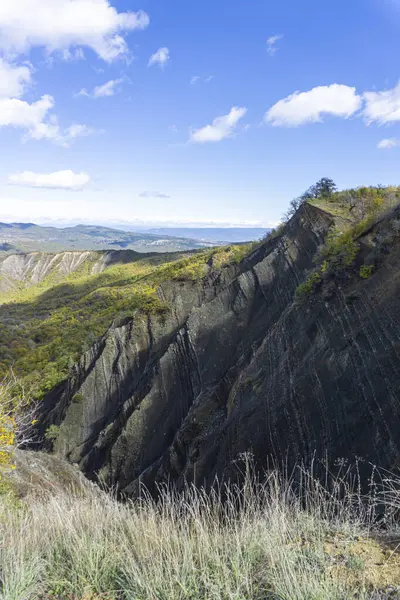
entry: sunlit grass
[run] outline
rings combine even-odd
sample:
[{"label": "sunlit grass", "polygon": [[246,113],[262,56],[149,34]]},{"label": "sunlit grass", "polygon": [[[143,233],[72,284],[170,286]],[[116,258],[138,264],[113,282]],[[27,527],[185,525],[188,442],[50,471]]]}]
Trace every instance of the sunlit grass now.
[{"label": "sunlit grass", "polygon": [[[89,599],[132,600],[330,600],[370,599],[372,590],[400,584],[400,558],[376,540],[374,503],[359,496],[340,479],[330,481],[328,491],[309,472],[299,470],[297,479],[286,479],[273,470],[261,484],[249,470],[242,487],[218,488],[210,494],[190,487],[180,494],[162,488],[157,501],[144,494],[141,501],[120,503],[110,496],[89,489],[85,495],[76,496],[68,490],[58,490],[51,496],[28,499],[25,509],[0,508],[0,599],[5,600],[85,600]],[[388,509],[389,518],[399,507],[398,482],[395,483]]]}]

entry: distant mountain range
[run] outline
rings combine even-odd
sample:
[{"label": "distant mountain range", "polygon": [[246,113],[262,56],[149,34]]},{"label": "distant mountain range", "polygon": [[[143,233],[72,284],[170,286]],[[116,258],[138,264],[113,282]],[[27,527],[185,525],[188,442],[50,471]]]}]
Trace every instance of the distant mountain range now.
[{"label": "distant mountain range", "polygon": [[256,240],[262,238],[270,230],[265,228],[245,227],[214,227],[200,227],[196,228],[192,227],[157,227],[144,230],[147,232],[163,236],[166,235],[189,238],[217,244],[222,242],[237,243]]},{"label": "distant mountain range", "polygon": [[44,227],[31,223],[14,223],[10,224],[0,223],[0,252],[27,252],[38,251],[57,252],[65,250],[96,250],[119,249],[130,249],[140,252],[167,252],[200,248],[208,245],[198,240],[171,235],[155,234],[144,232],[127,232],[100,226],[79,225],[65,228]]},{"label": "distant mountain range", "polygon": [[130,249],[140,252],[169,252],[196,249],[214,245],[255,240],[263,236],[267,230],[251,228],[156,228],[148,230],[134,231],[124,231],[101,226],[79,225],[65,228],[47,227],[40,226],[33,223],[0,223],[0,252],[4,253],[41,251],[56,252],[67,250],[89,250]]}]

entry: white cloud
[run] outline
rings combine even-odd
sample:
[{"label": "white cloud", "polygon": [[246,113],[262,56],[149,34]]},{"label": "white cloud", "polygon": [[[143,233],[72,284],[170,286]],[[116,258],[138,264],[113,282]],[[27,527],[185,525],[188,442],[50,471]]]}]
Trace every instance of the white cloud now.
[{"label": "white cloud", "polygon": [[97,86],[94,88],[93,95],[96,98],[114,96],[117,91],[118,86],[122,83],[123,79],[118,79],[114,80],[111,80],[100,86]]},{"label": "white cloud", "polygon": [[34,127],[29,130],[23,139],[25,141],[29,138],[36,140],[42,140],[44,139],[51,140],[64,146],[68,145],[62,135],[60,129],[57,118],[55,116],[51,116],[48,122],[41,122],[37,123]]},{"label": "white cloud", "polygon": [[83,50],[81,49],[83,48],[77,48],[74,50],[70,50],[68,47],[61,52],[61,56],[64,61],[69,62],[81,60],[85,60],[85,55]]},{"label": "white cloud", "polygon": [[338,84],[333,84],[329,86],[319,86],[314,88],[309,91],[301,93],[297,91],[289,96],[279,101],[267,111],[264,117],[264,122],[277,126],[295,127],[306,123],[315,122],[321,122],[323,115],[330,115],[347,118],[357,112],[362,106],[362,97],[356,94],[356,88]]},{"label": "white cloud", "polygon": [[15,98],[6,98],[0,99],[0,127],[9,126],[25,128],[30,131],[34,131],[39,124],[43,122],[47,115],[54,105],[54,100],[50,95],[45,95],[39,100],[31,104],[25,101]]},{"label": "white cloud", "polygon": [[166,194],[155,191],[145,191],[141,193],[140,192],[139,197],[144,198],[149,198],[166,199],[170,198],[170,196]]},{"label": "white cloud", "polygon": [[228,115],[217,117],[212,124],[196,130],[192,131],[190,136],[190,140],[195,143],[214,142],[218,142],[226,138],[233,136],[236,127],[238,123],[245,115],[247,111],[247,108],[241,107],[233,107]]},{"label": "white cloud", "polygon": [[78,124],[74,124],[62,130],[58,123],[57,117],[53,116],[47,122],[39,123],[33,130],[29,131],[25,138],[25,139],[30,138],[37,140],[46,139],[52,141],[56,144],[68,148],[79,137],[85,137],[96,133],[95,130],[85,125]]},{"label": "white cloud", "polygon": [[[109,61],[128,54],[128,50],[123,34],[128,31],[146,27],[149,21],[148,16],[141,11],[137,13],[119,13],[110,4],[109,0],[18,0],[4,2],[0,0],[0,74],[0,127],[12,127],[24,130],[24,139],[50,140],[67,148],[77,137],[91,135],[95,131],[83,124],[73,124],[65,129],[61,129],[56,116],[52,112],[54,101],[52,96],[46,95],[32,103],[21,99],[32,80],[32,66],[28,63],[16,65],[14,61],[18,55],[35,47],[44,47],[47,51],[49,60],[51,52],[56,52],[64,61],[81,60],[85,58],[81,45],[89,47],[105,60]],[[93,89],[93,97],[112,96],[120,80],[114,80]]]},{"label": "white cloud", "polygon": [[64,170],[46,174],[35,173],[30,171],[25,171],[21,173],[13,174],[9,176],[8,181],[10,184],[28,187],[38,188],[57,189],[76,191],[83,189],[90,181],[90,177],[86,172],[76,173],[70,170]]},{"label": "white cloud", "polygon": [[157,50],[150,58],[148,64],[149,67],[154,65],[158,65],[162,68],[165,66],[170,59],[170,53],[168,48],[166,47],[162,47]]},{"label": "white cloud", "polygon": [[382,149],[389,149],[395,147],[400,146],[400,140],[395,138],[388,138],[382,140],[377,144],[377,148]]},{"label": "white cloud", "polygon": [[47,139],[64,146],[69,146],[71,142],[79,136],[88,135],[95,131],[84,125],[74,124],[62,131],[58,123],[57,117],[49,112],[54,106],[54,100],[52,96],[44,95],[41,99],[31,104],[20,99],[14,98],[0,98],[0,127],[10,127],[19,128],[25,130],[25,139],[31,138],[36,140]]},{"label": "white cloud", "polygon": [[72,140],[78,137],[86,137],[97,132],[92,128],[85,125],[79,124],[74,124],[65,129],[64,136],[67,140]]},{"label": "white cloud", "polygon": [[0,98],[8,98],[12,97],[14,98],[22,96],[27,86],[31,81],[31,70],[29,66],[25,65],[18,66],[7,62],[0,57]]},{"label": "white cloud", "polygon": [[121,79],[111,80],[102,85],[98,86],[94,88],[93,92],[89,93],[85,88],[81,89],[77,96],[85,96],[95,98],[106,97],[110,97],[115,95],[118,91],[118,87],[123,81],[122,77]]},{"label": "white cloud", "polygon": [[365,102],[364,117],[367,124],[374,122],[381,124],[385,124],[400,121],[400,82],[397,86],[390,90],[378,92],[366,92],[364,95]]},{"label": "white cloud", "polygon": [[196,83],[201,82],[208,83],[212,81],[215,77],[216,76],[212,75],[205,77],[200,76],[196,75],[197,76],[192,76],[190,83],[191,85],[195,85]]},{"label": "white cloud", "polygon": [[128,54],[128,47],[123,36],[127,32],[148,27],[149,16],[144,11],[120,13],[106,0],[3,0],[0,3],[0,49],[9,54],[28,52],[31,47],[43,47],[50,53],[83,46],[90,48],[104,60],[109,62],[115,59]]},{"label": "white cloud", "polygon": [[276,45],[278,41],[280,41],[284,36],[281,34],[277,35],[271,36],[267,39],[267,52],[270,56],[274,56],[278,49]]}]

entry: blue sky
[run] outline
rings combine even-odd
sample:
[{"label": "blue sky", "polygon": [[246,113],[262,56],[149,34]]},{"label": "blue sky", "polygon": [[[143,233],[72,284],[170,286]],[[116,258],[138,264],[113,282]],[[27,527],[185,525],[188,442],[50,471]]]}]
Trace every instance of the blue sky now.
[{"label": "blue sky", "polygon": [[374,184],[397,184],[400,162],[400,96],[398,58],[400,51],[400,0],[253,0],[249,2],[234,0],[141,0],[15,0],[0,10],[0,221],[123,223],[142,221],[154,223],[215,223],[271,225],[279,221],[290,200],[322,176],[332,177],[340,187]]}]

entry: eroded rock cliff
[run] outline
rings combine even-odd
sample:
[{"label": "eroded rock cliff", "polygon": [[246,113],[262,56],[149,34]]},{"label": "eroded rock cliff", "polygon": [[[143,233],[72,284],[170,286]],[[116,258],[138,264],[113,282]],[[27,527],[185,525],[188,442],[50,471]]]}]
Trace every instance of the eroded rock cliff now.
[{"label": "eroded rock cliff", "polygon": [[262,466],[272,457],[289,462],[329,454],[331,461],[361,457],[388,468],[398,464],[400,447],[400,334],[399,276],[400,246],[395,226],[389,249],[379,242],[380,231],[400,221],[398,208],[359,238],[361,261],[379,246],[379,265],[368,279],[346,274],[326,284],[309,301],[294,301],[296,287],[306,278],[318,248],[323,244],[334,218],[326,212],[306,203],[278,236],[265,242],[239,264],[213,271],[199,282],[173,282],[161,284],[157,294],[173,308],[166,316],[139,315],[116,324],[79,360],[70,379],[51,391],[42,402],[41,433],[52,423],[61,427],[53,449],[78,465],[90,478],[99,475],[123,492],[135,495],[140,481],[150,487],[166,478],[182,485],[184,479],[208,486],[215,476],[229,477],[239,453],[251,450]]},{"label": "eroded rock cliff", "polygon": [[101,252],[65,252],[54,254],[40,252],[24,253],[0,256],[0,293],[8,292],[20,287],[28,287],[41,282],[52,275],[55,283],[59,279],[61,280],[66,276],[78,271],[86,263],[90,263],[90,269],[96,272],[103,267],[105,253]]},{"label": "eroded rock cliff", "polygon": [[114,264],[127,262],[143,256],[150,257],[155,255],[150,253],[142,255],[132,250],[107,250],[105,251],[67,251],[54,254],[45,252],[22,253],[0,256],[0,293],[8,293],[17,289],[26,288],[47,281],[53,285],[64,281],[66,277],[75,274],[100,274],[108,267]]}]

